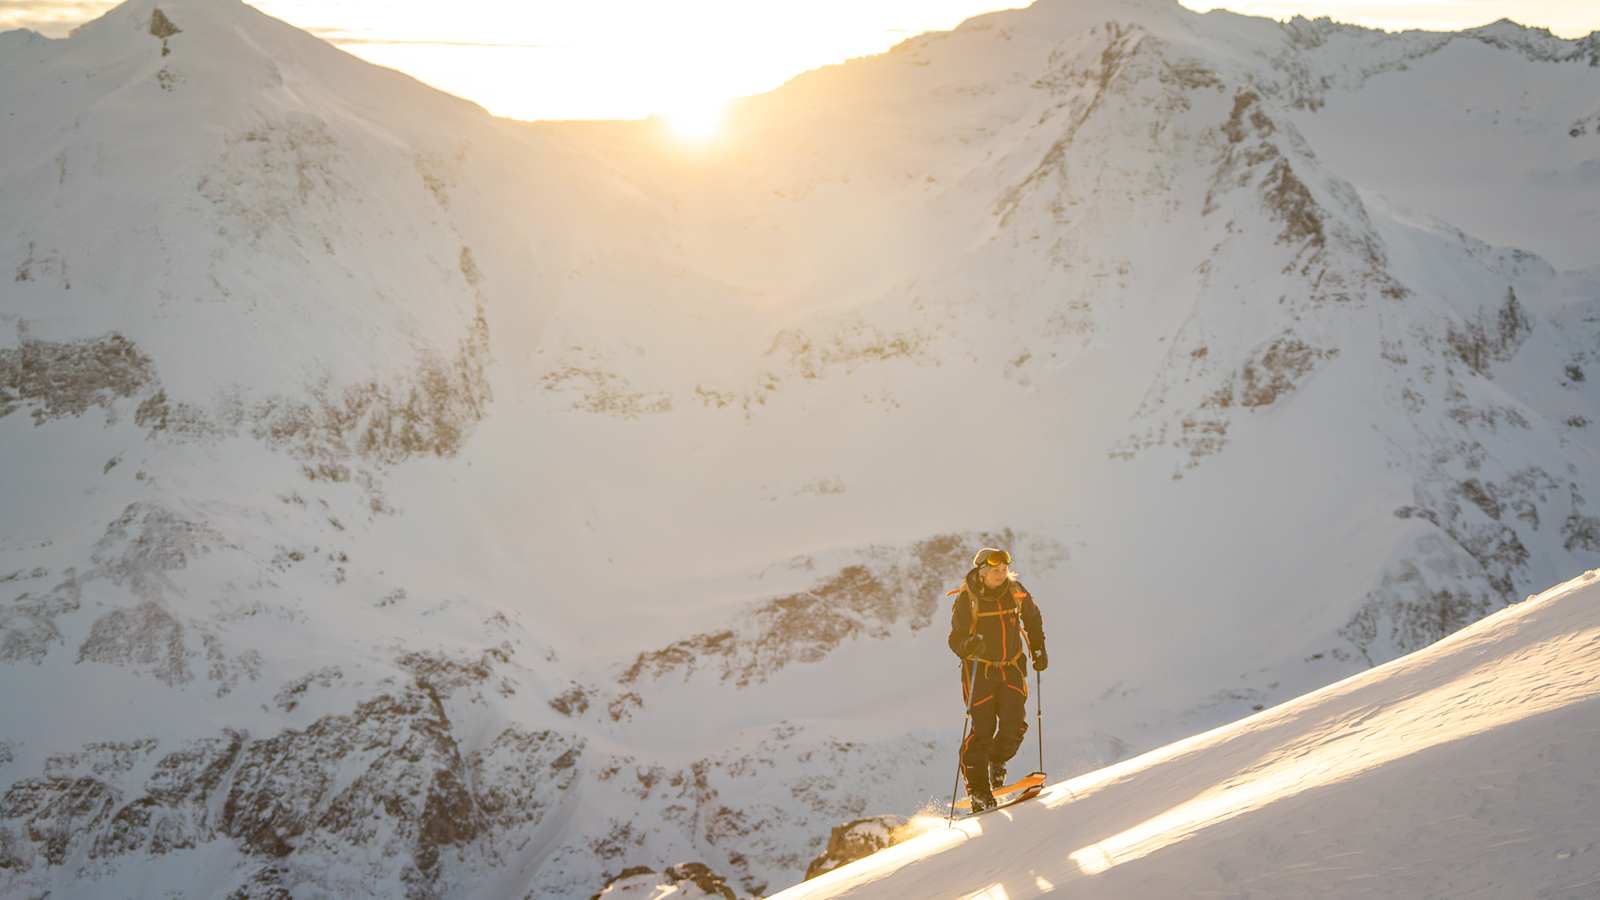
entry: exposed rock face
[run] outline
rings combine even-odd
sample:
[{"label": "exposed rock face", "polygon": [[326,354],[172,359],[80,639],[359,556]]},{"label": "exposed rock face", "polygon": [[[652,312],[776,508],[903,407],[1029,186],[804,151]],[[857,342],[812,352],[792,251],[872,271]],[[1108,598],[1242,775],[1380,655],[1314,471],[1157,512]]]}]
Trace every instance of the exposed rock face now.
[{"label": "exposed rock face", "polygon": [[[220,798],[223,782],[239,759],[244,737],[236,732],[226,732],[223,737],[198,741],[160,758],[146,783],[144,794],[121,807],[104,830],[96,838],[90,854],[97,858],[144,851],[158,856],[174,850],[190,848],[214,833],[214,799]],[[145,741],[153,751],[156,742],[152,739]]]},{"label": "exposed rock face", "polygon": [[[620,677],[621,685],[631,686],[676,672],[693,672],[704,666],[713,668],[720,680],[741,687],[757,684],[788,665],[822,660],[834,648],[852,636],[885,637],[901,622],[916,632],[933,624],[948,583],[966,571],[972,546],[1017,546],[1018,536],[1008,531],[997,534],[940,535],[917,543],[905,551],[882,550],[869,562],[848,566],[808,591],[765,601],[740,618],[736,627],[683,639],[657,650],[639,655]],[[1045,567],[1062,558],[1064,551],[1050,541],[1036,542],[1027,557]],[[623,693],[613,705],[613,718],[620,718],[639,698]]]},{"label": "exposed rock face", "polygon": [[[172,399],[156,374],[154,362],[134,342],[118,333],[71,341],[45,341],[32,338],[22,324],[17,348],[0,348],[0,419],[22,410],[30,411],[35,424],[82,415],[95,406],[105,410],[108,422],[116,422],[121,401],[136,401],[133,420],[155,439],[210,442],[246,434],[302,460],[308,480],[358,481],[370,495],[373,512],[385,510],[377,475],[351,466],[379,469],[419,456],[449,457],[458,452],[474,424],[483,418],[491,397],[487,373],[490,335],[480,285],[484,277],[468,248],[461,247],[459,273],[474,297],[474,312],[452,355],[422,349],[409,373],[337,387],[326,378],[310,382],[302,396],[273,395],[250,403],[237,396],[221,398],[214,409]],[[64,610],[61,598],[46,602],[37,597],[19,598],[9,609],[0,606],[0,659],[24,656],[37,661],[41,645],[53,639],[50,621]],[[139,572],[186,564],[181,547],[171,561],[145,558],[105,564],[85,578],[108,576],[147,598],[160,593],[159,580]],[[129,528],[190,528],[206,539],[202,523],[150,522],[154,505],[130,512],[108,530],[107,542]],[[138,616],[145,625],[162,616],[160,610],[146,610]],[[18,269],[18,281],[33,279],[31,261]],[[179,668],[168,666],[163,677],[184,679]],[[108,551],[97,547],[96,562]]]},{"label": "exposed rock face", "polygon": [[[84,584],[102,579],[127,589],[136,599],[135,605],[107,612],[96,621],[78,651],[78,661],[100,662],[149,673],[170,686],[191,680],[184,626],[164,605],[164,599],[172,589],[171,574],[187,567],[194,558],[224,545],[221,536],[207,526],[156,502],[130,503],[119,518],[109,524],[90,557],[96,565],[80,579],[69,579],[67,589],[75,596]],[[37,613],[33,619],[35,638],[47,620]],[[64,611],[76,607],[57,600],[55,607]],[[40,644],[35,640],[32,652],[38,656]]]},{"label": "exposed rock face", "polygon": [[600,891],[591,896],[590,900],[651,900],[670,894],[673,898],[735,900],[736,896],[722,877],[717,875],[704,864],[695,862],[674,865],[659,873],[646,866],[631,867],[609,880]]},{"label": "exposed rock face", "polygon": [[349,464],[363,461],[392,466],[415,456],[452,456],[458,452],[472,425],[481,419],[491,398],[485,368],[488,356],[488,325],[480,308],[452,358],[424,352],[413,365],[414,374],[387,381],[371,380],[338,388],[322,380],[309,385],[302,397],[273,396],[252,404],[224,403],[215,414],[193,404],[172,401],[163,389],[148,395],[137,408],[136,422],[156,437],[213,438],[244,433],[308,461],[308,477],[350,480]]},{"label": "exposed rock face", "polygon": [[[467,790],[466,764],[457,750],[442,708],[434,696],[413,688],[397,696],[383,696],[363,704],[350,715],[325,718],[301,733],[292,731],[245,747],[223,809],[223,830],[257,854],[279,858],[298,848],[352,853],[376,869],[397,865],[406,866],[405,881],[422,886],[438,875],[440,852],[480,835],[487,823]],[[371,760],[364,771],[347,785],[339,778],[342,764],[351,758]]]},{"label": "exposed rock face", "polygon": [[1240,369],[1239,405],[1248,408],[1268,406],[1295,389],[1320,361],[1337,355],[1338,350],[1321,350],[1311,347],[1291,334],[1276,338],[1253,354]]},{"label": "exposed rock face", "polygon": [[16,349],[0,349],[0,418],[28,405],[36,425],[57,418],[83,415],[92,405],[110,409],[115,400],[132,397],[154,381],[153,363],[133,342],[114,332],[103,337],[61,342],[34,340],[24,335]]},{"label": "exposed rock face", "polygon": [[93,778],[54,778],[41,780],[25,780],[12,785],[0,800],[0,821],[16,821],[17,833],[7,829],[0,837],[0,847],[13,864],[9,868],[27,868],[35,857],[46,865],[62,865],[67,859],[69,846],[77,835],[102,829],[111,821],[119,798],[111,788]]},{"label": "exposed rock face", "polygon": [[139,502],[128,505],[120,516],[109,524],[90,555],[93,565],[84,573],[69,567],[61,581],[45,594],[24,593],[0,606],[0,661],[23,660],[38,663],[63,637],[56,624],[58,618],[79,610],[84,586],[102,580],[126,589],[135,601],[131,605],[106,612],[98,618],[78,649],[78,660],[111,664],[150,674],[171,686],[187,682],[192,676],[185,625],[164,604],[174,588],[171,575],[188,567],[196,558],[227,546],[220,534],[207,525],[157,502]]},{"label": "exposed rock face", "polygon": [[64,579],[51,590],[41,595],[25,592],[8,601],[0,601],[0,663],[27,661],[36,664],[42,662],[54,645],[64,643],[64,636],[55,623],[58,617],[74,612],[80,607],[82,590],[74,569],[64,572]]},{"label": "exposed rock face", "polygon": [[1452,484],[1425,484],[1417,490],[1418,503],[1395,510],[1397,518],[1425,520],[1438,530],[1418,540],[1416,558],[1395,563],[1341,633],[1365,659],[1374,662],[1423,647],[1518,599],[1514,591],[1530,559],[1527,542],[1540,543],[1540,533],[1571,526],[1571,514],[1564,520],[1557,514],[1563,505],[1576,511],[1584,502],[1575,485],[1568,491],[1541,468],[1528,468],[1497,481],[1474,477]]},{"label": "exposed rock face", "polygon": [[187,664],[183,626],[157,602],[147,600],[133,607],[111,611],[97,620],[79,651],[78,661],[112,664],[137,671],[147,671],[166,684],[175,685],[189,681],[192,676]]},{"label": "exposed rock face", "polygon": [[[41,867],[80,864],[143,852],[158,855],[223,839],[237,840],[246,854],[269,864],[249,864],[245,896],[271,896],[304,883],[336,894],[369,893],[398,870],[410,896],[437,896],[445,868],[477,841],[476,851],[494,856],[497,836],[516,836],[537,825],[574,780],[582,742],[554,733],[507,729],[478,752],[463,756],[438,696],[423,685],[369,699],[349,714],[323,717],[307,728],[256,740],[232,731],[161,754],[159,739],[86,745],[81,752],[51,756],[41,777],[18,780],[0,798],[0,860],[17,887],[46,883]],[[338,866],[321,866],[317,860],[339,860]]]},{"label": "exposed rock face", "polygon": [[906,838],[908,819],[893,815],[880,815],[854,820],[833,828],[824,851],[808,864],[804,877],[810,879],[888,847]]},{"label": "exposed rock face", "polygon": [[150,18],[149,33],[155,37],[164,39],[182,32],[159,7],[153,10]]},{"label": "exposed rock face", "polygon": [[1508,288],[1504,304],[1491,316],[1482,312],[1478,317],[1464,323],[1459,330],[1452,325],[1446,339],[1449,347],[1469,369],[1481,376],[1488,375],[1491,364],[1509,360],[1525,341],[1533,326],[1517,297],[1514,289]]},{"label": "exposed rock face", "polygon": [[646,415],[670,412],[673,406],[670,394],[659,392],[647,392],[636,390],[625,376],[598,369],[569,366],[562,369],[546,373],[542,379],[545,389],[552,392],[577,394],[579,398],[572,403],[572,409],[630,420]]},{"label": "exposed rock face", "polygon": [[292,712],[312,687],[329,688],[343,681],[344,677],[342,669],[337,666],[326,666],[293,681],[286,685],[275,697],[275,703],[283,712]]}]

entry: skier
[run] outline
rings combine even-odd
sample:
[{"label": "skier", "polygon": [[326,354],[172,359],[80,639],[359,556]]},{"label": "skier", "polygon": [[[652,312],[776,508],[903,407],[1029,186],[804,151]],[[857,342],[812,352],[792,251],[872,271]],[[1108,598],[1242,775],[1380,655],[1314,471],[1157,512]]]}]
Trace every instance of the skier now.
[{"label": "skier", "polygon": [[1017,751],[1026,733],[1025,708],[1028,692],[1026,659],[1031,658],[1034,670],[1043,672],[1048,664],[1040,610],[1009,567],[1013,557],[1005,550],[985,547],[977,553],[962,586],[953,591],[952,624],[948,645],[962,660],[962,689],[971,719],[971,731],[961,749],[960,762],[974,814],[997,806],[993,791],[1005,785],[1005,766]]}]

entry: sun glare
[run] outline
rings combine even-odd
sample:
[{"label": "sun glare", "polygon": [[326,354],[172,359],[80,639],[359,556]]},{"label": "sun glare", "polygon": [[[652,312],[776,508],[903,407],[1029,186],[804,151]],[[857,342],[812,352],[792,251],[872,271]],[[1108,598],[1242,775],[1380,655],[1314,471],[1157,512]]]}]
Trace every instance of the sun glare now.
[{"label": "sun glare", "polygon": [[664,117],[675,134],[681,139],[694,142],[708,141],[720,131],[725,115],[725,104],[723,100],[690,103],[665,113]]}]

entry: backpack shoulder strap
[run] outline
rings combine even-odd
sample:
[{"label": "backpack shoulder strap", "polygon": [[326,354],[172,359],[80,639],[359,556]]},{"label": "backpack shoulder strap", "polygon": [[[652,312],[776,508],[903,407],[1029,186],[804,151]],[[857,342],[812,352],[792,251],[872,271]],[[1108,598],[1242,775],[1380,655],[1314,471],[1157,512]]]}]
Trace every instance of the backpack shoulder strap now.
[{"label": "backpack shoulder strap", "polygon": [[960,603],[963,597],[967,600],[969,610],[969,615],[972,623],[969,633],[975,632],[978,619],[977,603],[976,599],[968,589],[964,581],[961,585],[947,592],[947,596],[955,598],[953,604]]}]

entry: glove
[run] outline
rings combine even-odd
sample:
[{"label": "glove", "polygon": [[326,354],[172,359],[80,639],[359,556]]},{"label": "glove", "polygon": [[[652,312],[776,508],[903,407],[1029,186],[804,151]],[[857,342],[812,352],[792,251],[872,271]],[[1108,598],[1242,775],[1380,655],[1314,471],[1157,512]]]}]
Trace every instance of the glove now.
[{"label": "glove", "polygon": [[1036,671],[1043,672],[1048,666],[1048,658],[1045,647],[1041,646],[1033,652],[1032,657],[1033,666]]},{"label": "glove", "polygon": [[984,648],[984,641],[982,636],[978,634],[971,634],[962,645],[962,657],[970,659],[981,655]]}]

